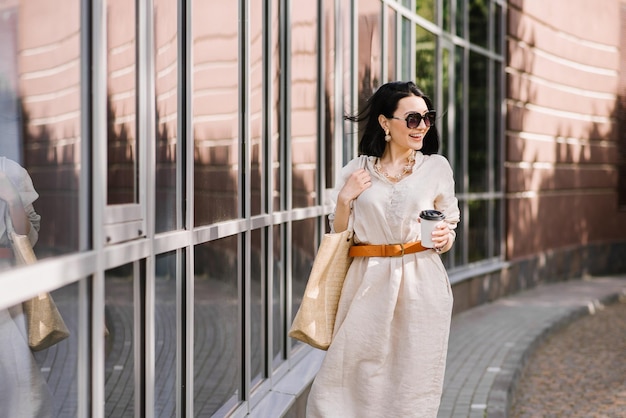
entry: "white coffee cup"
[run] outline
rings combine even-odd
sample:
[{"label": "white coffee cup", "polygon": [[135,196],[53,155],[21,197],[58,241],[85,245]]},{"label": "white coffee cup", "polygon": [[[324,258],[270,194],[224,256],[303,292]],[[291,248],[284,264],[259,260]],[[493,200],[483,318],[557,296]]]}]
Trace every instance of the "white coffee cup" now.
[{"label": "white coffee cup", "polygon": [[419,214],[421,226],[421,243],[423,247],[430,248],[434,248],[435,246],[432,240],[432,233],[438,223],[444,220],[445,216],[442,212],[435,210],[424,210]]}]

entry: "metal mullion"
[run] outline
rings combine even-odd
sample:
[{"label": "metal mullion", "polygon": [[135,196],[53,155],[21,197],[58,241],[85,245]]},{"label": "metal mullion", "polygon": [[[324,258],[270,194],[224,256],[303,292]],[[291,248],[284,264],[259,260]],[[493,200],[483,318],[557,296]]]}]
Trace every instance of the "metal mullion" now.
[{"label": "metal mullion", "polygon": [[[343,118],[345,102],[343,93],[344,89],[344,78],[343,74],[344,64],[344,58],[343,53],[335,53],[334,68],[334,100],[335,104],[334,111],[334,137],[332,142],[334,149],[333,155],[334,159],[333,163],[334,183],[343,165],[344,157],[344,150],[345,126]],[[343,51],[344,34],[343,30],[341,9],[342,11],[342,5],[340,0],[335,0],[335,5],[334,22],[335,42],[334,47],[335,51]]]},{"label": "metal mullion", "polygon": [[181,416],[194,416],[194,410],[194,319],[194,254],[193,231],[195,222],[194,215],[194,171],[193,148],[194,144],[193,131],[193,66],[192,43],[192,0],[187,0],[179,3],[180,18],[179,25],[183,25],[178,32],[185,35],[179,41],[181,57],[179,75],[181,79],[179,85],[184,86],[183,97],[179,102],[185,106],[181,111],[184,116],[184,130],[180,139],[184,142],[180,147],[185,149],[184,158],[185,174],[184,178],[186,203],[184,221],[184,228],[189,231],[184,260],[184,272],[182,276],[184,283],[184,294],[181,309],[181,314],[183,320],[180,324],[184,329],[184,341],[182,341],[184,357],[181,361],[184,365],[184,369],[178,372],[179,379],[184,384],[178,387],[183,391],[182,395]]},{"label": "metal mullion", "polygon": [[142,152],[140,167],[140,188],[144,197],[140,201],[142,209],[146,235],[148,239],[149,249],[149,256],[145,259],[143,295],[143,323],[138,329],[143,332],[143,373],[138,384],[143,387],[144,399],[143,412],[147,417],[155,415],[155,343],[155,329],[156,295],[154,247],[153,242],[155,227],[155,181],[148,182],[148,173],[154,173],[155,149],[155,108],[154,33],[153,4],[152,0],[138,1],[138,38],[139,58],[138,67],[140,104],[138,110],[140,117],[140,123],[138,135]]},{"label": "metal mullion", "polygon": [[[272,47],[273,43],[272,32],[272,0],[265,0],[263,4],[263,100],[264,107],[263,116],[263,136],[262,145],[264,160],[263,170],[264,180],[262,189],[266,189],[264,206],[271,219],[271,215],[274,211],[274,200],[273,196],[274,172],[272,167],[273,159],[272,149],[273,127],[271,113],[273,97],[273,86]],[[270,221],[268,226],[264,227],[262,241],[266,246],[261,250],[265,260],[264,266],[265,282],[262,299],[265,303],[263,310],[264,320],[262,321],[265,328],[263,335],[265,351],[265,360],[263,366],[265,378],[271,377],[273,369],[274,338],[273,313],[272,307],[274,302],[274,288],[273,225]]]},{"label": "metal mullion", "polygon": [[503,59],[500,70],[500,76],[499,80],[500,86],[500,94],[498,98],[498,115],[500,128],[498,133],[499,139],[503,141],[499,149],[499,157],[500,165],[498,168],[500,171],[500,183],[498,189],[501,203],[499,208],[500,222],[500,238],[499,259],[504,259],[506,249],[505,242],[505,238],[506,234],[505,229],[505,204],[504,196],[506,171],[504,168],[504,164],[506,156],[505,151],[504,133],[506,120],[505,115],[506,109],[504,105],[504,98],[506,94],[506,84],[504,72],[505,67],[507,50],[506,46],[507,20],[507,15],[508,11],[506,2],[503,2],[501,11],[499,28],[502,32],[499,37],[501,45],[500,49]]},{"label": "metal mullion", "polygon": [[[291,114],[290,106],[291,102],[290,97],[291,90],[287,90],[290,83],[291,72],[290,59],[291,39],[289,35],[291,21],[290,16],[290,1],[284,0],[280,11],[281,29],[281,63],[284,70],[281,74],[281,107],[283,111],[283,115],[280,133],[283,139],[281,150],[281,161],[280,165],[281,173],[281,210],[287,211],[291,210],[291,180],[290,123],[289,119]],[[285,244],[291,241],[291,221],[286,221],[281,228],[281,254],[284,268],[280,283],[281,329],[282,350],[284,358],[289,358],[290,352],[290,344],[286,336],[287,329],[291,313],[291,246]]]},{"label": "metal mullion", "polygon": [[325,129],[324,120],[326,112],[325,93],[326,71],[326,62],[324,54],[320,51],[325,44],[325,19],[321,18],[324,16],[324,0],[317,0],[317,12],[318,16],[317,21],[317,71],[318,75],[317,86],[317,148],[317,164],[316,205],[322,205],[326,181],[325,163],[326,157],[326,142],[324,136]]},{"label": "metal mullion", "polygon": [[[469,189],[468,162],[468,145],[469,137],[468,133],[469,123],[469,112],[464,110],[462,124],[462,157],[462,174],[463,192],[466,193]],[[469,48],[463,48],[463,72],[462,76],[463,80],[463,109],[469,109],[469,100],[468,96],[469,88]],[[464,241],[462,247],[462,264],[467,264],[469,259],[469,247],[467,239],[469,232],[469,222],[463,222],[462,224]],[[463,202],[463,212],[469,214],[469,203],[466,198]],[[463,19],[465,28],[464,33],[468,33],[467,28],[467,19]],[[467,6],[467,0],[465,5]]]},{"label": "metal mullion", "polygon": [[[240,59],[239,66],[239,104],[240,114],[239,127],[240,143],[239,158],[242,169],[239,173],[240,180],[238,191],[240,206],[240,218],[249,219],[251,210],[250,197],[250,178],[251,160],[249,116],[250,79],[249,58],[249,0],[240,0],[239,5],[239,53]],[[248,227],[242,234],[238,234],[239,254],[238,272],[239,314],[239,323],[241,327],[241,332],[239,340],[241,366],[240,397],[242,401],[248,401],[250,397],[251,352],[250,341],[251,336],[250,315],[250,305],[251,301],[250,288],[250,271],[249,267],[251,258],[250,252],[251,232]]]},{"label": "metal mullion", "polygon": [[[92,143],[87,139],[92,138],[92,111],[91,94],[92,90],[91,69],[92,60],[91,55],[93,45],[91,44],[92,22],[92,15],[93,11],[91,2],[87,0],[80,0],[80,94],[81,110],[81,168],[79,172],[79,250],[83,252],[92,249],[92,237],[91,228],[94,223],[91,214],[91,205],[89,199],[92,195],[91,173],[92,167]],[[89,323],[90,313],[90,287],[89,278],[85,278],[78,281],[78,323],[77,336],[78,340],[77,357],[77,413],[78,417],[89,416],[91,381],[91,345],[90,334],[91,328]]]},{"label": "metal mullion", "polygon": [[[262,4],[264,33],[263,48],[263,73],[262,77],[263,81],[262,93],[263,101],[263,137],[262,146],[264,162],[263,170],[265,193],[267,197],[263,206],[268,214],[273,214],[273,184],[274,176],[272,166],[273,157],[272,148],[272,120],[271,113],[273,96],[272,41],[273,43],[271,22],[272,10],[272,0],[266,0]],[[273,353],[273,312],[272,308],[273,304],[273,256],[272,252],[273,246],[273,227],[271,224],[263,229],[262,245],[266,244],[262,251],[265,262],[265,286],[262,286],[262,299],[264,303],[263,312],[262,330],[264,339],[265,355],[262,367],[266,378],[271,376]]]},{"label": "metal mullion", "polygon": [[91,156],[93,172],[92,177],[92,226],[93,246],[96,254],[95,273],[92,278],[91,299],[91,392],[91,418],[104,418],[105,395],[104,376],[105,358],[103,338],[104,332],[105,288],[103,264],[104,263],[103,248],[105,240],[105,234],[102,228],[106,204],[107,182],[106,162],[107,154],[107,83],[106,0],[96,0],[93,4],[92,15],[93,35],[91,40],[92,54],[92,86],[93,90],[92,103],[92,134],[88,137],[93,138],[92,143]]}]

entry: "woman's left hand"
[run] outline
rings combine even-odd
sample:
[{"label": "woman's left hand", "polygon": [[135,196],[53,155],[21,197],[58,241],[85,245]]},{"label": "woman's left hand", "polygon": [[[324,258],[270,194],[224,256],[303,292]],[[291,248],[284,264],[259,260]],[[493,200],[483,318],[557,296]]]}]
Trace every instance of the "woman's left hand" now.
[{"label": "woman's left hand", "polygon": [[432,240],[434,244],[436,249],[440,251],[445,249],[446,251],[450,248],[447,248],[450,241],[450,230],[449,226],[447,222],[442,221],[437,224],[433,230],[432,235]]}]

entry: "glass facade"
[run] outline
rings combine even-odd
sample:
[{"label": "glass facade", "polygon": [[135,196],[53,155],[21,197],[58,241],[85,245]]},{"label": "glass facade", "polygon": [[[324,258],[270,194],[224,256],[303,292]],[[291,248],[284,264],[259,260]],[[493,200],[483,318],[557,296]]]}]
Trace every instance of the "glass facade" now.
[{"label": "glass facade", "polygon": [[51,395],[47,406],[59,417],[240,416],[259,407],[279,382],[307,380],[291,371],[311,357],[311,350],[287,337],[287,329],[298,307],[321,235],[327,231],[328,194],[341,167],[356,154],[358,127],[343,121],[344,114],[354,112],[381,84],[394,79],[412,79],[435,101],[442,151],[454,168],[462,217],[455,248],[444,257],[451,274],[477,264],[502,260],[503,208],[503,61],[506,2],[494,0],[406,0],[401,2],[318,0],[302,3],[283,0],[205,1],[154,0],[145,2],[66,0],[57,3],[17,0],[0,6],[0,121],[2,156],[24,167],[38,195],[32,206],[41,217],[35,251],[41,262],[17,269],[9,257],[0,261],[0,279],[10,291],[0,295],[0,319],[11,322],[8,312],[39,292],[51,292],[71,332],[70,338],[44,351],[31,353],[24,344],[24,354]]}]

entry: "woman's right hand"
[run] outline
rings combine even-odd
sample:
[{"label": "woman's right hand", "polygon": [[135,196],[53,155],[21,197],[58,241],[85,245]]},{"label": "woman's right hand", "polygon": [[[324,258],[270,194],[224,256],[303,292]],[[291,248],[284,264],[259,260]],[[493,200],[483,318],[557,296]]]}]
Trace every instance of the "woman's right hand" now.
[{"label": "woman's right hand", "polygon": [[363,191],[371,187],[371,178],[369,172],[361,168],[352,173],[339,193],[338,198],[339,201],[345,204],[349,204],[353,200],[357,198]]}]

